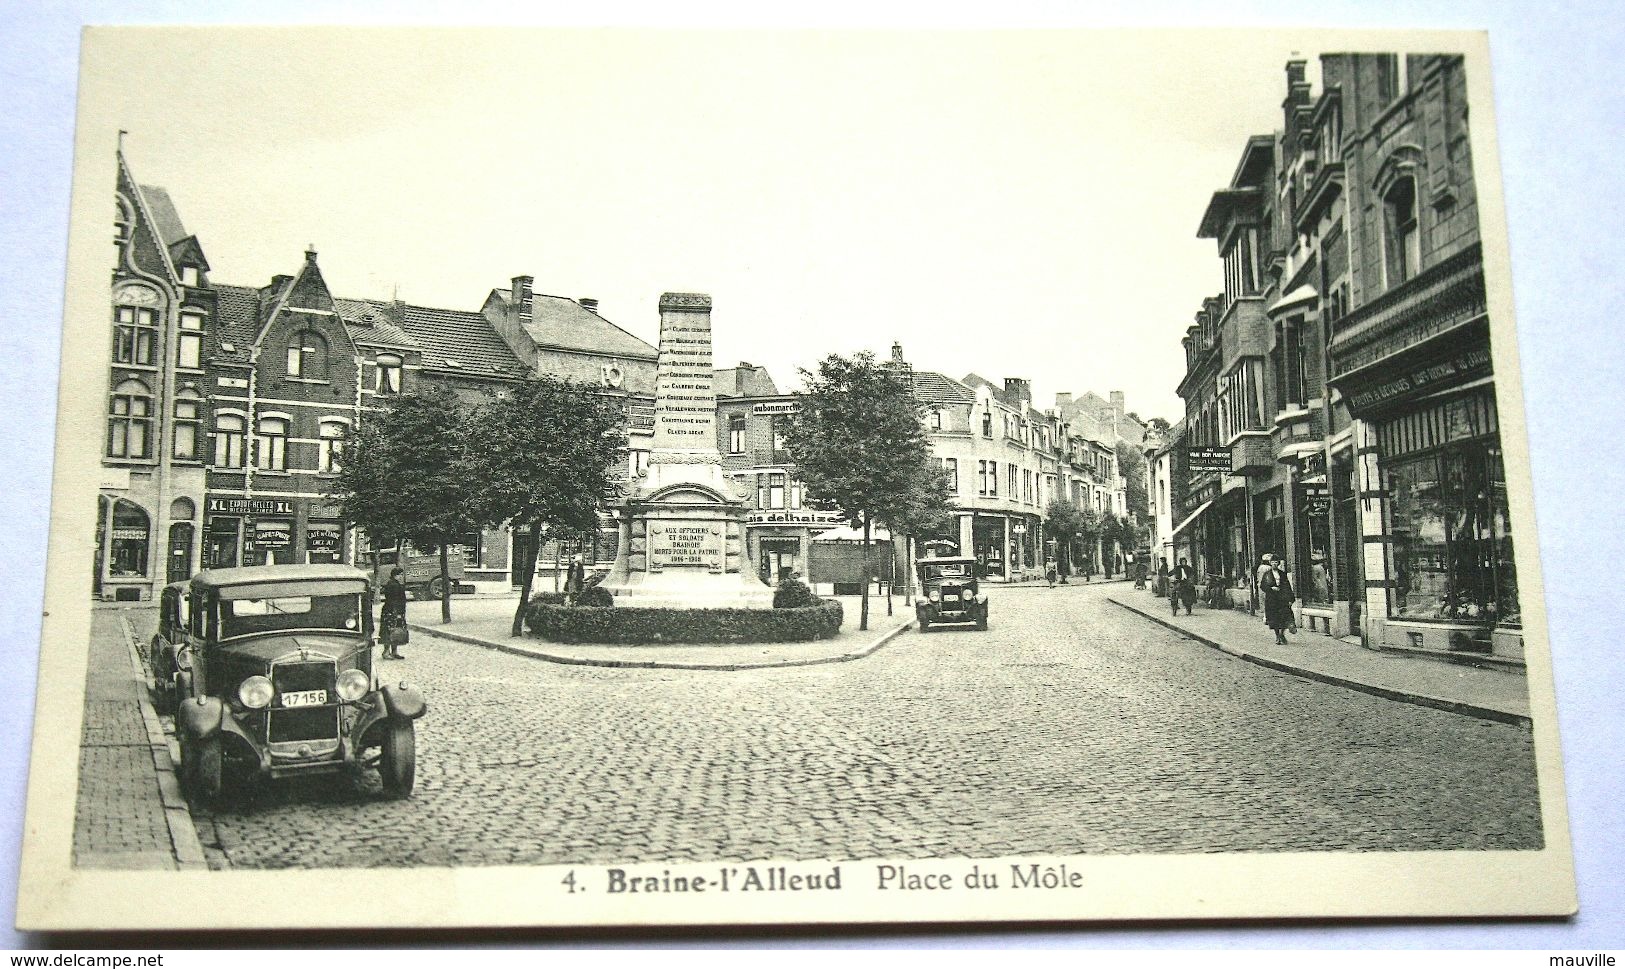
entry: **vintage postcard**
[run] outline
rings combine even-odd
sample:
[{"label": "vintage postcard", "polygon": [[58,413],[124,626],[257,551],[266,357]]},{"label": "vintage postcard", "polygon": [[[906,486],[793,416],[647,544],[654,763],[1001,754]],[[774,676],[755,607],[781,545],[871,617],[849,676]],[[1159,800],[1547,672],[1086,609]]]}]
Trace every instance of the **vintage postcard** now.
[{"label": "vintage postcard", "polygon": [[1473,33],[1282,31],[758,31],[108,27],[84,32],[48,586],[17,922],[23,929],[357,928],[1566,915],[1577,907],[1530,485],[1486,37]]}]

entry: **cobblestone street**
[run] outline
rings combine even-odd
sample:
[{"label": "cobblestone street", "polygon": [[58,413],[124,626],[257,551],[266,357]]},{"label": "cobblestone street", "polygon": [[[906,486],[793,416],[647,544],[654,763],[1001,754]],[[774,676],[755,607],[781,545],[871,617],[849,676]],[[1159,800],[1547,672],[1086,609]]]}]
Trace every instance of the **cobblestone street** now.
[{"label": "cobblestone street", "polygon": [[340,775],[258,786],[230,805],[198,811],[198,832],[217,863],[243,867],[495,864],[725,859],[1348,849],[1394,850],[1534,848],[1541,840],[1531,741],[1527,730],[1373,697],[1259,668],[1192,642],[1105,602],[1105,588],[996,589],[992,631],[909,632],[862,663],[744,672],[622,670],[561,666],[424,636],[415,637],[406,662],[382,667],[425,688],[432,711],[420,724],[418,793],[407,801],[384,800],[371,776],[362,787]]}]

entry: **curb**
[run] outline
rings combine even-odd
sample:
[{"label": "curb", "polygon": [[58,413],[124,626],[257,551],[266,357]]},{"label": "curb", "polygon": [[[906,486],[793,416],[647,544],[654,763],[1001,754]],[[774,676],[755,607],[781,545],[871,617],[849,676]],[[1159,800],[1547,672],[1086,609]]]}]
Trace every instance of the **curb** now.
[{"label": "curb", "polygon": [[587,666],[606,668],[714,671],[720,672],[801,667],[848,662],[866,658],[913,626],[913,619],[908,619],[865,646],[853,651],[832,656],[812,659],[756,663],[704,664],[654,660],[628,660],[608,659],[602,660],[558,654],[511,643],[498,642],[441,630],[419,624],[408,623],[409,629],[444,639],[496,650],[528,658],[564,665]]},{"label": "curb", "polygon": [[1531,728],[1533,719],[1529,716],[1470,703],[1379,686],[1273,660],[1213,640],[1176,625],[1156,615],[1108,596],[1107,601],[1190,639],[1243,660],[1269,669],[1399,702],[1403,702],[1475,718]]},{"label": "curb", "polygon": [[209,869],[189,808],[181,790],[167,740],[155,709],[147,695],[147,672],[137,647],[135,633],[127,617],[121,617],[120,622],[137,682],[136,697],[148,739],[149,750],[153,761],[160,797],[177,867],[180,871]]}]

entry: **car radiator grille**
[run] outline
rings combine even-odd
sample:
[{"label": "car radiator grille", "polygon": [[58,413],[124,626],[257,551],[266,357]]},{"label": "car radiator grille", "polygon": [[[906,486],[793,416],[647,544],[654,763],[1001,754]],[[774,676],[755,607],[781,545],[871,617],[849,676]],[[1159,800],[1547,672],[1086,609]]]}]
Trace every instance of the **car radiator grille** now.
[{"label": "car radiator grille", "polygon": [[[273,666],[272,677],[275,694],[270,712],[268,728],[269,739],[272,743],[313,740],[330,740],[338,736],[338,708],[336,704],[336,664],[330,661],[284,663]],[[319,706],[281,709],[281,694],[325,689],[330,703]]]}]

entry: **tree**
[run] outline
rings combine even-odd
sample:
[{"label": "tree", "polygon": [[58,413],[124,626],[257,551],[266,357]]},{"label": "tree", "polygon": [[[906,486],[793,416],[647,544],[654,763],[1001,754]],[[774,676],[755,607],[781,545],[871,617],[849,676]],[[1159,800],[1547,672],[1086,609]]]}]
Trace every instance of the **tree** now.
[{"label": "tree", "polygon": [[[913,582],[912,540],[921,533],[933,530],[950,517],[952,495],[946,473],[933,464],[928,463],[921,466],[909,490],[893,507],[876,512],[877,520],[886,526],[892,534],[894,543],[899,536],[904,537],[905,579],[905,597],[912,597]],[[890,584],[888,586],[888,615],[891,614]]]},{"label": "tree", "polygon": [[1080,540],[1084,533],[1086,522],[1083,511],[1070,501],[1061,497],[1053,497],[1046,507],[1044,526],[1048,537],[1056,542],[1058,553],[1058,565],[1062,581],[1074,571],[1073,550],[1074,543]]},{"label": "tree", "polygon": [[627,442],[624,416],[619,405],[588,385],[544,375],[527,381],[480,406],[476,416],[478,443],[471,462],[481,490],[481,516],[492,522],[507,522],[516,532],[528,529],[532,540],[523,546],[521,597],[512,622],[512,636],[522,635],[524,608],[530,597],[537,556],[545,535],[557,532],[597,533],[599,511],[620,493]]},{"label": "tree", "polygon": [[1125,482],[1127,510],[1131,513],[1142,516],[1149,514],[1149,502],[1145,475],[1146,463],[1144,455],[1137,446],[1120,439],[1115,445],[1119,471]]},{"label": "tree", "polygon": [[898,521],[909,518],[932,500],[927,483],[936,467],[924,429],[924,408],[915,400],[905,375],[878,363],[872,354],[865,352],[849,357],[831,354],[818,363],[816,372],[800,371],[807,388],[796,395],[800,408],[785,426],[785,442],[814,507],[841,511],[853,526],[862,525],[864,552],[859,629],[868,629],[870,564],[869,551],[873,523],[888,518]]},{"label": "tree", "polygon": [[467,410],[455,393],[443,386],[397,398],[386,412],[363,424],[342,455],[340,468],[328,494],[340,505],[344,519],[365,530],[376,546],[408,543],[421,552],[439,552],[442,622],[451,621],[448,547],[480,524],[477,496],[471,490],[469,460],[472,431]]}]

